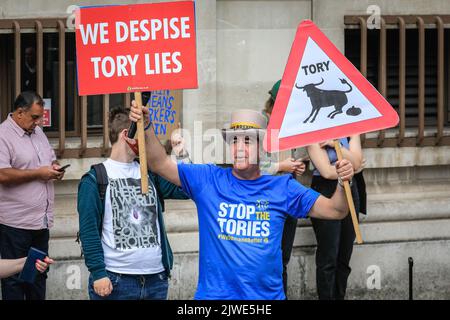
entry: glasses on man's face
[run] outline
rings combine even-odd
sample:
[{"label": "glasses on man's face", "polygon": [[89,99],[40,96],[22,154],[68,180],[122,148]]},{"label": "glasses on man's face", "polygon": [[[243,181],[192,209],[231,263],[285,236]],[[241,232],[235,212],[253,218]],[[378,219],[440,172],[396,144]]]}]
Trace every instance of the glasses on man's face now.
[{"label": "glasses on man's face", "polygon": [[28,116],[30,117],[32,122],[35,123],[40,124],[43,120],[43,116],[39,114],[32,114],[32,113]]},{"label": "glasses on man's face", "polygon": [[29,117],[32,121],[38,121],[41,117],[42,119],[43,114],[37,114],[32,112],[34,111],[30,110],[26,110],[22,109],[23,114],[25,117]]}]

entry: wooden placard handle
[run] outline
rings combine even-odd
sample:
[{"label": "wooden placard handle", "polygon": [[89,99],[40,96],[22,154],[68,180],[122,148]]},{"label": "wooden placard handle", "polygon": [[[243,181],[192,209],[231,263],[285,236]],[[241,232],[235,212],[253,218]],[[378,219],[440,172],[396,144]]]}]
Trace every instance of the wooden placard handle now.
[{"label": "wooden placard handle", "polygon": [[[348,181],[344,181],[344,188],[352,220],[357,242],[358,244],[362,244],[363,242],[360,231],[359,224],[357,217],[352,195],[350,185]],[[342,160],[343,158],[342,152],[339,140],[334,140],[335,149],[338,159],[338,160]]]},{"label": "wooden placard handle", "polygon": [[[137,123],[137,133],[139,152],[140,169],[141,175],[141,194],[148,194],[148,176],[147,161],[145,143],[144,120],[142,117]],[[139,108],[142,106],[142,97],[141,92],[135,92],[135,100]]]}]

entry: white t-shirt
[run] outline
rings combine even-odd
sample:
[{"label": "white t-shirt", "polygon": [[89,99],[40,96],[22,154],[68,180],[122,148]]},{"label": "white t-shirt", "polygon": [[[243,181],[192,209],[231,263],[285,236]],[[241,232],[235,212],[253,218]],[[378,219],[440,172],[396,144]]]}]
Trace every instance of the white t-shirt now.
[{"label": "white t-shirt", "polygon": [[150,182],[148,195],[141,195],[141,179],[140,168],[138,162],[124,163],[108,159],[104,163],[108,175],[109,181],[105,196],[105,213],[103,222],[102,241],[106,269],[113,272],[125,274],[155,274],[163,271],[160,229],[157,217],[158,207],[156,188]]}]

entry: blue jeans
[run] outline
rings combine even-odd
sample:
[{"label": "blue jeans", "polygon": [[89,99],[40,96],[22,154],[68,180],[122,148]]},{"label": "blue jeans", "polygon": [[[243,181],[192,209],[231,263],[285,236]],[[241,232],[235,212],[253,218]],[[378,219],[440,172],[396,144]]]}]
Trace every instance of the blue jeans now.
[{"label": "blue jeans", "polygon": [[93,280],[91,275],[89,278],[89,295],[91,300],[166,300],[168,291],[168,278],[165,271],[156,274],[142,275],[138,275],[120,274],[107,271],[108,276],[111,281],[113,289],[110,295],[106,297],[102,297],[96,294],[93,287]]}]

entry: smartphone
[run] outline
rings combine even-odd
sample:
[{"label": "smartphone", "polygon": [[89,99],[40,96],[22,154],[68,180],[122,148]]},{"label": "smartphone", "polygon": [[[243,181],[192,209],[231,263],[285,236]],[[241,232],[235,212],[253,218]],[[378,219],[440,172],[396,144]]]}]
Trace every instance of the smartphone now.
[{"label": "smartphone", "polygon": [[[134,139],[137,130],[137,126],[135,122],[131,122],[128,132],[128,138],[133,139]],[[143,92],[141,93],[142,99],[142,104],[143,106],[147,106],[148,102],[150,101],[151,95],[151,91],[147,92]]]},{"label": "smartphone", "polygon": [[58,169],[57,170],[57,171],[62,172],[64,172],[66,168],[67,168],[71,165],[69,164],[66,165]]},{"label": "smartphone", "polygon": [[36,275],[37,275],[38,271],[36,268],[35,264],[37,259],[43,261],[47,255],[46,253],[42,251],[35,248],[31,247],[28,253],[28,255],[26,261],[22,270],[18,278],[25,282],[30,283],[34,283]]}]

